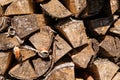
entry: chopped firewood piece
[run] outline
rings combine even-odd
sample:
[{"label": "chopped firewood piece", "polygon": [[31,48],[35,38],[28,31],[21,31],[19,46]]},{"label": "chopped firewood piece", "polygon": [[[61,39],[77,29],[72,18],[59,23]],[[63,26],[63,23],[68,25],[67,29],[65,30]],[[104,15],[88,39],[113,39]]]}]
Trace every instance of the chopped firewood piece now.
[{"label": "chopped firewood piece", "polygon": [[120,80],[120,72],[117,72],[117,73],[113,78],[112,80]]},{"label": "chopped firewood piece", "polygon": [[19,45],[18,40],[14,37],[7,37],[7,34],[0,34],[0,50],[7,50],[13,48],[15,46]]},{"label": "chopped firewood piece", "polygon": [[119,7],[119,0],[110,0],[111,11],[113,15],[118,9]]},{"label": "chopped firewood piece", "polygon": [[94,80],[92,76],[89,76],[85,79],[88,80]]},{"label": "chopped firewood piece", "polygon": [[119,19],[114,23],[114,27],[110,29],[110,32],[120,35],[120,19]]},{"label": "chopped firewood piece", "polygon": [[59,1],[64,1],[62,2],[66,5],[64,6],[68,6],[67,7],[73,14],[77,16],[78,15],[85,9],[87,5],[86,0],[61,0]]},{"label": "chopped firewood piece", "polygon": [[70,43],[71,43],[74,48],[79,47],[83,45],[88,43],[88,38],[86,34],[85,29],[83,22],[84,21],[78,20],[73,20],[71,21],[66,21],[68,22],[58,24],[56,27],[63,36],[64,34],[64,36],[69,42]]},{"label": "chopped firewood piece", "polygon": [[[3,9],[1,5],[0,6],[0,15],[1,17],[3,13]],[[2,0],[0,0],[0,1],[1,1]]]},{"label": "chopped firewood piece", "polygon": [[79,78],[74,79],[77,80],[83,80],[85,79]]},{"label": "chopped firewood piece", "polygon": [[[84,48],[80,51],[75,50],[71,53],[70,54],[72,59],[75,64],[78,64],[76,65],[82,68],[86,68],[92,56],[96,54],[95,53],[92,48],[91,45],[88,45],[88,46]],[[80,49],[79,48],[79,50],[80,50]]]},{"label": "chopped firewood piece", "polygon": [[39,26],[38,28],[36,17],[33,15],[25,15],[21,16],[14,16],[13,20],[12,18],[12,23],[11,23],[15,30],[17,35],[21,38],[24,38],[29,35],[39,30]]},{"label": "chopped firewood piece", "polygon": [[60,80],[58,79],[63,80],[75,80],[74,71],[74,64],[72,63],[66,63],[59,65],[54,68],[46,77],[45,80]]},{"label": "chopped firewood piece", "polygon": [[99,46],[100,46],[100,55],[104,56],[105,57],[120,57],[120,39],[118,37],[106,36],[102,42],[101,42]]},{"label": "chopped firewood piece", "polygon": [[12,15],[25,14],[30,14],[34,12],[33,7],[33,1],[31,0],[16,0],[10,4],[7,8],[4,15]]},{"label": "chopped firewood piece", "polygon": [[12,57],[12,53],[10,52],[0,52],[0,74],[3,74],[1,75],[5,74],[6,71],[10,65]]},{"label": "chopped firewood piece", "polygon": [[13,2],[15,0],[0,0],[0,5],[2,5],[3,6]]},{"label": "chopped firewood piece", "polygon": [[18,79],[29,79],[27,80],[32,79],[38,78],[36,77],[38,76],[32,67],[28,60],[24,62],[23,61],[22,65],[18,64],[13,67],[9,72],[9,74],[13,77],[17,78]]},{"label": "chopped firewood piece", "polygon": [[58,18],[64,18],[70,16],[72,13],[62,5],[63,4],[58,1],[60,0],[50,0],[49,2],[42,4],[39,5],[43,8],[43,11],[44,9],[46,13],[53,17]]},{"label": "chopped firewood piece", "polygon": [[1,32],[7,28],[10,24],[10,18],[8,17],[0,17],[0,32]]},{"label": "chopped firewood piece", "polygon": [[53,55],[55,62],[56,62],[66,54],[72,49],[68,43],[58,35],[55,37],[55,38],[53,50]]},{"label": "chopped firewood piece", "polygon": [[111,24],[113,20],[113,18],[111,17],[107,17],[103,18],[100,18],[88,20],[85,21],[85,23],[87,26],[86,27],[90,30],[93,35],[105,35],[108,30],[109,29]]},{"label": "chopped firewood piece", "polygon": [[95,80],[111,80],[112,78],[115,74],[119,68],[117,65],[110,61],[106,59],[99,59],[95,61],[94,61],[93,65],[90,67],[91,71],[92,74]]},{"label": "chopped firewood piece", "polygon": [[[20,58],[22,62],[23,61],[27,59],[36,55],[37,54],[33,51],[29,49],[21,48],[17,47],[15,48],[14,46],[14,55],[19,57],[17,57],[18,61]],[[18,49],[17,50],[17,48],[18,48]]]},{"label": "chopped firewood piece", "polygon": [[48,70],[51,66],[51,60],[43,60],[40,58],[36,58],[38,59],[32,60],[35,70],[36,74],[37,72],[38,77],[44,75]]},{"label": "chopped firewood piece", "polygon": [[[36,49],[40,51],[44,50],[49,51],[51,45],[53,40],[53,31],[52,33],[49,27],[50,26],[41,26],[40,30],[41,31],[37,33],[30,37],[30,39],[29,39],[32,44],[33,44]],[[36,39],[37,39],[37,40],[36,41]]]},{"label": "chopped firewood piece", "polygon": [[105,0],[87,0],[87,6],[85,10],[84,10],[82,15],[83,19],[84,17],[88,17],[93,16],[99,13],[103,7],[104,5]]}]

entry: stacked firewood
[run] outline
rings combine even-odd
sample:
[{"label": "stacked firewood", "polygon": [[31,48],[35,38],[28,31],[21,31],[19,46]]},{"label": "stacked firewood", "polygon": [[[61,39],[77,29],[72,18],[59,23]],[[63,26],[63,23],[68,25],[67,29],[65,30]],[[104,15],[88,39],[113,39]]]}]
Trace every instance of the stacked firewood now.
[{"label": "stacked firewood", "polygon": [[0,80],[120,80],[120,68],[119,70],[120,64],[120,0],[0,0]]}]

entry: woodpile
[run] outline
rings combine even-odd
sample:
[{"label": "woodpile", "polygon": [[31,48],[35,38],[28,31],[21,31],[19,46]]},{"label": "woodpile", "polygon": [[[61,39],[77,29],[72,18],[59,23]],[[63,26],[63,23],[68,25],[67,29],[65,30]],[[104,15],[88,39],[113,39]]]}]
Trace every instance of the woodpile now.
[{"label": "woodpile", "polygon": [[0,0],[0,80],[120,80],[120,0]]}]

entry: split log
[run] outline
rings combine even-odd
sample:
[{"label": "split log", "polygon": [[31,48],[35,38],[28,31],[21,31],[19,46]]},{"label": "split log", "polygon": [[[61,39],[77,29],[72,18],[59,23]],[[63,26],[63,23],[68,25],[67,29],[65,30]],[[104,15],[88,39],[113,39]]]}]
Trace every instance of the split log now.
[{"label": "split log", "polygon": [[92,76],[88,76],[86,80],[94,80]]},{"label": "split log", "polygon": [[0,32],[4,31],[10,24],[10,20],[12,20],[8,17],[0,17]]},{"label": "split log", "polygon": [[12,58],[12,53],[10,52],[0,52],[0,74],[3,75],[4,75],[8,68],[9,68]]},{"label": "split log", "polygon": [[85,9],[87,5],[87,1],[85,0],[59,0],[62,1],[69,10],[76,16],[77,16]]},{"label": "split log", "polygon": [[85,79],[79,78],[74,79],[77,80],[83,80]]},{"label": "split log", "polygon": [[119,6],[119,0],[110,0],[111,13],[113,14],[118,10]]},{"label": "split log", "polygon": [[40,3],[45,1],[47,0],[35,0],[35,2]]},{"label": "split log", "polygon": [[72,46],[74,48],[79,47],[85,44],[88,44],[88,38],[86,34],[85,29],[83,22],[84,21],[78,20],[69,20],[71,21],[67,21],[62,23],[57,24],[56,28],[57,28],[61,35],[62,34]]},{"label": "split log", "polygon": [[110,29],[110,33],[111,31],[112,33],[120,35],[120,19],[119,19],[114,23],[114,27]]},{"label": "split log", "polygon": [[52,63],[50,59],[46,60],[48,59],[44,60],[40,59],[42,58],[38,58],[33,60],[32,61],[33,65],[36,73],[37,73],[38,77],[44,75],[46,72],[47,74],[47,72],[51,66],[51,62]]},{"label": "split log", "polygon": [[91,46],[91,45],[86,46],[88,47],[82,48],[81,46],[82,50],[79,49],[79,52],[78,50],[74,50],[71,54],[70,52],[70,55],[74,63],[78,66],[82,68],[86,68],[88,66],[88,62],[89,63],[92,56],[95,55],[95,54]]},{"label": "split log", "polygon": [[92,35],[105,35],[108,30],[109,29],[111,24],[112,24],[113,19],[110,15],[110,17],[98,18],[97,19],[85,20],[85,25],[88,25],[86,26],[88,30],[89,29],[90,32],[91,30]]},{"label": "split log", "polygon": [[68,43],[58,35],[55,37],[55,39],[53,49],[53,57],[55,62],[56,62],[66,54],[72,49]]},{"label": "split log", "polygon": [[[30,39],[29,39],[32,44],[33,44],[36,49],[40,51],[44,50],[49,51],[50,48],[53,40],[53,33],[46,27],[50,27],[48,26],[44,26],[44,28],[41,27],[40,32],[37,33],[30,37]],[[37,40],[36,41],[36,39],[37,39]],[[44,45],[44,46],[43,47],[43,45]]]},{"label": "split log", "polygon": [[45,80],[60,80],[58,79],[63,80],[75,80],[74,71],[74,64],[71,62],[67,63],[65,63],[57,66],[46,76]]},{"label": "split log", "polygon": [[[3,14],[3,9],[1,5],[0,6],[0,16],[4,15]],[[1,1],[3,0],[0,0]]]},{"label": "split log", "polygon": [[20,49],[21,61],[23,61],[30,58],[31,57],[35,56],[37,54],[35,52],[29,49],[21,48]]},{"label": "split log", "polygon": [[101,42],[99,46],[100,46],[100,55],[106,57],[120,57],[119,54],[120,56],[120,50],[119,52],[120,48],[120,39],[118,37],[106,36],[102,42]]},{"label": "split log", "polygon": [[100,1],[96,0],[94,0],[90,1],[92,0],[87,0],[87,7],[86,8],[81,15],[81,17],[86,18],[87,17],[94,16],[98,14],[99,14],[99,13],[103,7],[105,2],[105,0],[98,0]]},{"label": "split log", "polygon": [[24,38],[29,35],[39,30],[39,26],[38,28],[36,17],[33,15],[24,15],[22,16],[14,16],[14,18],[13,18],[11,23],[16,32],[16,33],[20,38]]},{"label": "split log", "polygon": [[9,72],[9,74],[13,77],[17,78],[18,79],[28,79],[28,80],[37,78],[38,76],[32,67],[28,60],[24,62],[23,61],[22,65],[18,64],[13,67]]},{"label": "split log", "polygon": [[3,6],[11,3],[15,0],[0,0],[0,5],[1,5]]},{"label": "split log", "polygon": [[12,15],[25,14],[32,14],[34,12],[33,7],[33,0],[17,0],[13,2],[7,7],[7,8],[4,15],[9,15],[7,16]]},{"label": "split log", "polygon": [[59,0],[50,0],[49,2],[42,4],[40,4],[40,5],[46,13],[53,17],[58,18],[64,18],[70,16],[72,14],[69,10],[64,7],[62,3],[59,2]]},{"label": "split log", "polygon": [[114,76],[112,80],[120,80],[120,72],[117,72],[115,76]]},{"label": "split log", "polygon": [[91,71],[91,73],[93,76],[95,80],[111,80],[112,78],[115,74],[119,68],[117,65],[110,61],[106,59],[99,59],[95,61],[94,61],[93,65],[90,67]]},{"label": "split log", "polygon": [[14,37],[7,37],[7,34],[0,34],[0,50],[5,50],[12,49],[14,47],[19,45],[18,40]]}]

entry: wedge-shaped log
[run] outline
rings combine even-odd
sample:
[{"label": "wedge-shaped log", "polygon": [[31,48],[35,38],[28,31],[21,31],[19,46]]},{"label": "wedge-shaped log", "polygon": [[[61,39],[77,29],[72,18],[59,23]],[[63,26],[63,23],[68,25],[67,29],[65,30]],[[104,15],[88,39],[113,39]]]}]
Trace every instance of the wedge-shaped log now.
[{"label": "wedge-shaped log", "polygon": [[75,80],[74,71],[74,64],[70,62],[69,63],[65,63],[57,66],[46,76],[45,80]]},{"label": "wedge-shaped log", "polygon": [[93,65],[91,67],[91,73],[93,73],[93,76],[95,80],[111,80],[112,78],[115,74],[119,68],[117,65],[110,61],[106,59],[99,59],[95,61],[94,61]]},{"label": "wedge-shaped log", "polygon": [[117,72],[117,73],[113,78],[112,80],[120,80],[120,72]]},{"label": "wedge-shaped log", "polygon": [[4,15],[12,15],[25,14],[30,14],[34,12],[33,5],[33,0],[16,0],[10,4],[7,8]]},{"label": "wedge-shaped log", "polygon": [[118,10],[119,6],[119,0],[110,0],[111,13],[113,14]]},{"label": "wedge-shaped log", "polygon": [[14,16],[14,18],[13,18],[11,23],[15,30],[17,35],[21,38],[24,38],[29,35],[39,30],[39,26],[38,28],[36,17],[33,15],[24,15],[22,16]]},{"label": "wedge-shaped log", "polygon": [[72,49],[68,43],[58,35],[55,37],[55,38],[53,50],[53,55],[55,62],[56,62],[66,54]]},{"label": "wedge-shaped log", "polygon": [[0,34],[0,50],[7,50],[13,48],[15,46],[19,45],[18,40],[14,37],[7,37],[7,34]]},{"label": "wedge-shaped log", "polygon": [[120,35],[120,20],[119,18],[116,22],[115,20],[114,27],[110,29],[110,33],[111,31],[112,33]]},{"label": "wedge-shaped log", "polygon": [[75,80],[83,80],[85,79],[79,78],[75,78]]},{"label": "wedge-shaped log", "polygon": [[14,1],[15,0],[0,0],[0,5],[2,5],[3,6],[8,4]]},{"label": "wedge-shaped log", "polygon": [[0,32],[4,31],[10,24],[10,20],[12,20],[8,17],[0,17]]},{"label": "wedge-shaped log", "polygon": [[43,75],[48,71],[51,66],[51,60],[50,59],[46,60],[48,59],[44,60],[40,59],[42,58],[38,58],[33,60],[32,60],[35,71],[37,73],[38,77]]},{"label": "wedge-shaped log", "polygon": [[61,34],[66,38],[69,43],[71,43],[74,48],[79,47],[83,45],[88,43],[88,39],[86,34],[85,29],[83,22],[84,21],[78,20],[69,20],[71,21],[67,21],[63,23],[58,24],[56,27]]},{"label": "wedge-shaped log", "polygon": [[120,50],[119,52],[120,48],[120,39],[118,37],[106,36],[102,42],[101,42],[99,46],[100,46],[100,55],[106,57],[119,57],[120,55]]},{"label": "wedge-shaped log", "polygon": [[35,56],[37,54],[35,52],[29,49],[21,48],[20,49],[20,53],[22,60],[23,61],[30,58],[31,57]]},{"label": "wedge-shaped log", "polygon": [[59,0],[62,1],[65,5],[65,7],[66,5],[68,9],[76,16],[80,14],[86,7],[87,5],[87,1],[85,0]]},{"label": "wedge-shaped log", "polygon": [[72,59],[75,64],[78,64],[76,65],[82,68],[86,68],[88,64],[89,63],[92,56],[96,54],[95,53],[92,48],[91,45],[89,45],[81,50],[79,48],[79,52],[78,50],[75,50],[71,53],[70,54]]},{"label": "wedge-shaped log", "polygon": [[12,53],[10,52],[0,52],[0,74],[4,75],[6,71],[9,67],[11,62],[12,57]]},{"label": "wedge-shaped log", "polygon": [[99,18],[95,19],[87,20],[85,22],[86,27],[91,31],[92,35],[105,35],[108,30],[109,29],[111,24],[113,20],[113,19],[110,15],[110,17]]},{"label": "wedge-shaped log", "polygon": [[49,1],[49,2],[44,4],[40,4],[40,5],[46,13],[53,17],[58,18],[64,18],[70,16],[72,14],[69,10],[64,7],[62,3],[59,2],[59,0],[53,0]]},{"label": "wedge-shaped log", "polygon": [[[30,37],[30,39],[29,39],[32,44],[33,44],[36,49],[40,51],[44,50],[49,51],[51,45],[53,40],[53,31],[52,33],[49,27],[50,26],[41,26],[40,30],[41,31],[37,33]],[[36,39],[37,39],[37,40],[36,41]]]},{"label": "wedge-shaped log", "polygon": [[35,2],[40,3],[48,0],[35,0]]},{"label": "wedge-shaped log", "polygon": [[28,79],[28,80],[37,78],[38,77],[36,73],[32,67],[28,60],[24,62],[23,61],[22,65],[18,64],[13,67],[9,72],[9,74],[13,77],[17,78],[18,79]]}]

